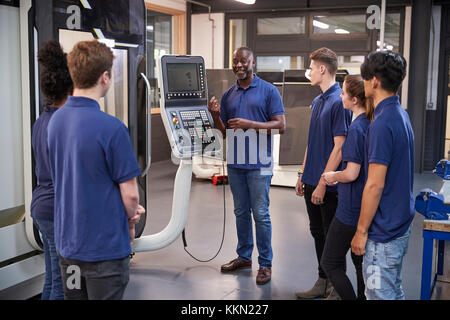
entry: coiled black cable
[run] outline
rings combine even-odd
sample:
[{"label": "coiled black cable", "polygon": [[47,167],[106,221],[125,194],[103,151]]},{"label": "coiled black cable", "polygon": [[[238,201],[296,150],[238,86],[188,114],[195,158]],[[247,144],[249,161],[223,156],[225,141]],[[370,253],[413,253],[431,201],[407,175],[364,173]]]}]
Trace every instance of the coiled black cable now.
[{"label": "coiled black cable", "polygon": [[[182,234],[182,238],[184,246],[184,249],[188,255],[192,257],[195,260],[199,262],[209,262],[216,258],[217,256],[220,252],[222,248],[224,240],[226,225],[226,205],[225,190],[226,192],[225,185],[225,178],[222,183],[223,187],[223,231],[221,243],[219,248],[215,255],[211,258],[207,260],[202,260],[197,258],[186,249],[187,245],[186,237],[185,233],[185,229],[183,229]],[[225,170],[224,161],[222,161],[222,172],[225,173]]]}]

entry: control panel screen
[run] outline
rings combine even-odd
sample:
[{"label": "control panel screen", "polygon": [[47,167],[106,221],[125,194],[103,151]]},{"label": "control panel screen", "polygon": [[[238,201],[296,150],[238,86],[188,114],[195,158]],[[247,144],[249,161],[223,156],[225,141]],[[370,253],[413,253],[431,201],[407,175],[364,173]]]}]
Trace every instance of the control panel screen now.
[{"label": "control panel screen", "polygon": [[196,63],[167,63],[167,76],[168,92],[177,92],[184,91],[182,92],[196,91],[200,91],[199,85],[198,72]]}]

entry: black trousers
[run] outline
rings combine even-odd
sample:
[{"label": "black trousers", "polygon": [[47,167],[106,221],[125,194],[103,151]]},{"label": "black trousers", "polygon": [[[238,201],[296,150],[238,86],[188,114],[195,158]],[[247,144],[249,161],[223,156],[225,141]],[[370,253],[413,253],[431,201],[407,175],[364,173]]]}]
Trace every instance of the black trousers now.
[{"label": "black trousers", "polygon": [[323,200],[323,204],[319,205],[316,205],[311,202],[311,197],[316,187],[315,186],[304,184],[304,196],[308,214],[310,223],[310,231],[314,239],[317,258],[319,277],[327,279],[327,275],[323,270],[320,263],[325,243],[327,232],[336,212],[338,200],[337,192],[326,192]]},{"label": "black trousers", "polygon": [[121,259],[95,262],[87,262],[64,258],[58,254],[59,262],[63,284],[64,296],[65,300],[121,300],[129,280],[129,264],[130,260],[129,256]]},{"label": "black trousers", "polygon": [[343,300],[365,300],[366,298],[364,292],[365,288],[362,271],[363,256],[358,256],[352,253],[351,252],[351,257],[356,270],[357,278],[357,288],[358,296],[356,296],[354,290],[350,281],[346,274],[346,256],[348,251],[351,247],[351,242],[358,227],[344,224],[340,220],[335,217],[332,222],[328,232],[323,253],[321,260],[321,265],[333,285],[334,288]]}]

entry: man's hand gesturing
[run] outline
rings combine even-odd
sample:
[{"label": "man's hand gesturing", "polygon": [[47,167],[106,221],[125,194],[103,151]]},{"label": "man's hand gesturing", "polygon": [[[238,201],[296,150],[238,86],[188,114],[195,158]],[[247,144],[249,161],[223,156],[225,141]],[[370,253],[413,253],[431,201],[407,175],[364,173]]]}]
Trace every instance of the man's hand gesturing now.
[{"label": "man's hand gesturing", "polygon": [[208,107],[208,109],[213,117],[221,115],[220,114],[220,105],[214,95],[209,102]]}]

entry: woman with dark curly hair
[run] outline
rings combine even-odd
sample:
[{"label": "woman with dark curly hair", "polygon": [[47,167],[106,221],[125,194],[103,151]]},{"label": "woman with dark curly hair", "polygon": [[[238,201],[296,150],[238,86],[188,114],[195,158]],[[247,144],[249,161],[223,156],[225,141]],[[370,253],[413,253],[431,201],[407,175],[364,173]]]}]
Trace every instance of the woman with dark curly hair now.
[{"label": "woman with dark curly hair", "polygon": [[54,241],[54,189],[49,164],[47,138],[47,125],[54,112],[66,102],[68,95],[72,93],[73,85],[67,65],[66,55],[57,41],[49,41],[44,43],[38,54],[38,60],[41,68],[40,87],[45,97],[45,104],[44,111],[35,123],[32,130],[32,146],[36,163],[35,172],[37,179],[37,185],[33,192],[31,206],[31,215],[37,228],[41,233],[45,257],[46,275],[41,300],[62,300],[64,297],[60,269]]}]

